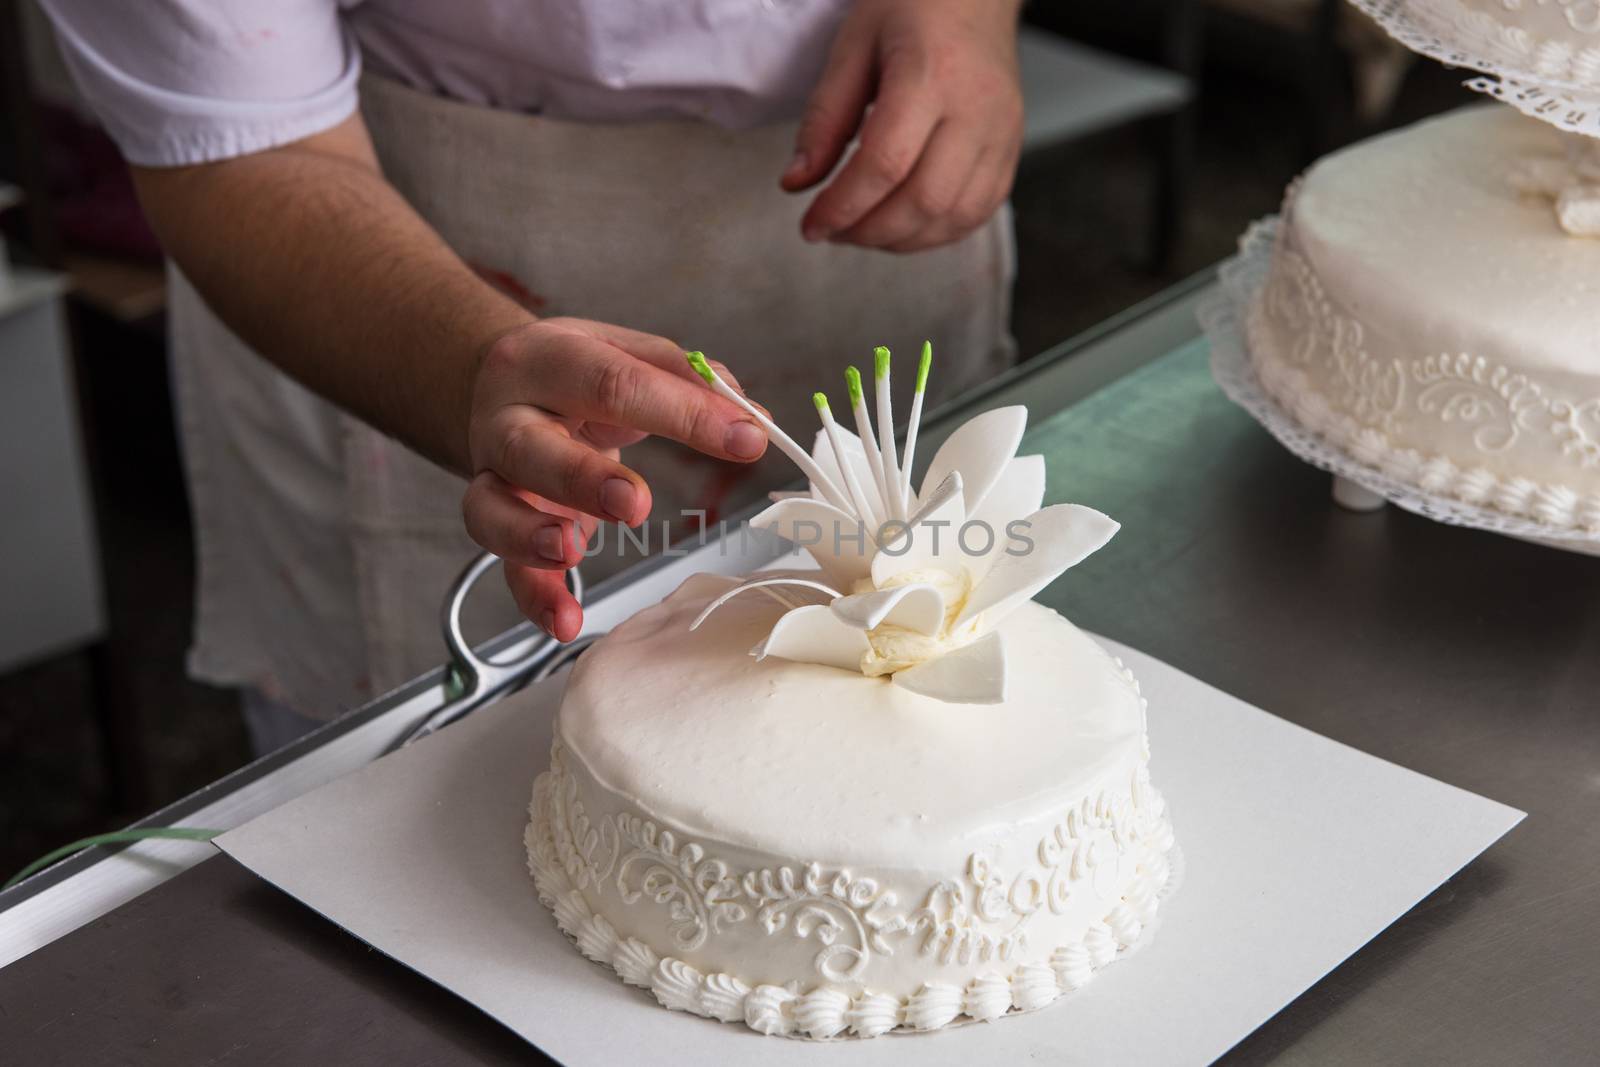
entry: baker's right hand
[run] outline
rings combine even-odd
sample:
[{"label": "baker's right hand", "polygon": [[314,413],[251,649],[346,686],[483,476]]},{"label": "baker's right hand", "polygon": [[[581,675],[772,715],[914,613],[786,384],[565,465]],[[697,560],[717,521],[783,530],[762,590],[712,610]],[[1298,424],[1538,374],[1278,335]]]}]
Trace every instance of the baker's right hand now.
[{"label": "baker's right hand", "polygon": [[[643,479],[619,461],[617,450],[650,434],[670,438],[717,458],[747,463],[761,457],[767,443],[765,432],[741,408],[704,387],[675,343],[654,335],[588,320],[557,318],[532,322],[501,336],[484,351],[475,376],[468,425],[468,449],[474,475],[462,503],[466,528],[473,541],[504,559],[507,582],[523,614],[563,642],[578,636],[583,612],[565,586],[564,571],[580,561],[584,545],[600,520],[637,525],[650,514],[651,492]],[[717,364],[719,375],[734,385],[729,371]]]}]

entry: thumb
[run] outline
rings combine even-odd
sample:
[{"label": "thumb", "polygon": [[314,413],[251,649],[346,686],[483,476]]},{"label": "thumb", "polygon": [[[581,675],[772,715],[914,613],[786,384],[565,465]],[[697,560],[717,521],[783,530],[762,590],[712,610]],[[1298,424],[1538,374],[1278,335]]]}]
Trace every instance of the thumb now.
[{"label": "thumb", "polygon": [[874,52],[870,33],[856,31],[847,23],[836,39],[824,71],[811,95],[798,132],[795,154],[782,175],[780,185],[786,191],[797,192],[814,186],[831,172],[857,131],[871,97]]}]

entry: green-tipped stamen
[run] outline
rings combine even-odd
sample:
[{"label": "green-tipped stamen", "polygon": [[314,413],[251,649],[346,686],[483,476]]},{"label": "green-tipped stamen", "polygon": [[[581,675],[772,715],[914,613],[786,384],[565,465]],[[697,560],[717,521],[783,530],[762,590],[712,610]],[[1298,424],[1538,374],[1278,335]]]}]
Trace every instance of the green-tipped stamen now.
[{"label": "green-tipped stamen", "polygon": [[907,519],[900,468],[895,449],[890,362],[890,350],[882,345],[874,349],[876,417],[884,499],[893,519],[902,520]]},{"label": "green-tipped stamen", "polygon": [[878,528],[882,521],[870,507],[847,458],[837,425],[833,417],[825,393],[816,392],[813,397],[834,460],[856,516],[863,526],[874,531]]},{"label": "green-tipped stamen", "polygon": [[870,415],[865,401],[860,371],[855,366],[848,366],[845,373],[847,387],[856,424],[858,437],[865,453],[868,468],[879,498],[888,510],[891,500],[883,476],[883,467],[876,436],[873,431]]},{"label": "green-tipped stamen", "polygon": [[688,362],[700,377],[705,380],[708,385],[715,383],[716,378],[703,353],[699,351],[690,351],[685,354]]},{"label": "green-tipped stamen", "polygon": [[828,504],[846,511],[852,506],[847,498],[807,453],[765,413],[756,407],[745,397],[724,382],[708,364],[701,352],[685,353],[689,362],[718,395],[744,410],[756,424],[766,432],[770,441],[792,461],[822,493]]},{"label": "green-tipped stamen", "polygon": [[912,510],[915,500],[911,485],[911,476],[925,395],[926,384],[931,365],[931,342],[924,341],[921,353],[910,418],[908,424],[904,455],[900,473],[901,481],[900,490],[908,510]]}]

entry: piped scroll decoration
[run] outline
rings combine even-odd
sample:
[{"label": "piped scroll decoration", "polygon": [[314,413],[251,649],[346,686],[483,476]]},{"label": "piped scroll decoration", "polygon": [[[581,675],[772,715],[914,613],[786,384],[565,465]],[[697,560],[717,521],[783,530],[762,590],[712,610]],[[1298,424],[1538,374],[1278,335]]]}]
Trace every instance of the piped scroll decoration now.
[{"label": "piped scroll decoration", "polygon": [[[1010,875],[986,851],[972,853],[961,876],[941,880],[925,891],[921,908],[903,909],[896,895],[871,878],[805,861],[739,872],[698,843],[631,812],[609,813],[592,822],[577,794],[576,779],[565,766],[565,746],[556,743],[550,773],[540,779],[549,810],[550,853],[540,861],[560,869],[567,883],[599,898],[612,889],[624,905],[648,900],[667,909],[671,935],[679,951],[693,951],[726,929],[753,921],[769,936],[791,935],[820,945],[812,961],[819,978],[831,982],[858,982],[875,956],[892,956],[900,938],[919,937],[918,953],[947,962],[1008,961],[1026,944],[1026,922],[1042,908],[1060,915],[1074,892],[1100,893],[1098,874],[1137,846],[1159,855],[1173,845],[1164,800],[1151,786],[1143,763],[1130,780],[1112,782],[1064,812],[1041,838],[1030,860]],[[580,850],[590,841],[616,841],[615,849],[594,848],[598,863]]]}]

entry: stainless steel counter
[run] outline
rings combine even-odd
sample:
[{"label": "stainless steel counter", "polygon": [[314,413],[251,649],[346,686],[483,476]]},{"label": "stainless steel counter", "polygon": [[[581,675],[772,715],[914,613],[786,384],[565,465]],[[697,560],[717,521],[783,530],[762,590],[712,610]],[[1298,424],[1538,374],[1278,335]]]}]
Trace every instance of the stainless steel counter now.
[{"label": "stainless steel counter", "polygon": [[[1025,399],[1037,414],[1026,447],[1050,455],[1049,499],[1089,502],[1124,523],[1118,538],[1042,597],[1083,626],[1131,643],[1217,686],[1336,739],[1529,811],[1526,822],[1229,1054],[1233,1062],[1592,1062],[1600,1042],[1600,696],[1600,560],[1432,523],[1394,509],[1351,515],[1331,504],[1327,477],[1291,458],[1210,384],[1203,343],[1192,340],[1192,287],[1139,310],[999,382],[974,405]],[[301,1062],[337,1049],[341,1062],[514,1062],[521,1052],[493,1024],[259,885],[219,858],[152,889],[0,972],[0,1046],[23,1062],[68,1061],[97,1049],[129,1062],[199,1061],[242,1048],[245,1061]],[[425,680],[166,816],[227,808],[238,817],[367,759],[443,696],[437,678]],[[0,896],[0,933],[18,908],[48,906],[64,916],[63,890],[103,902],[115,895],[91,892],[105,865],[86,857],[26,895]],[[696,560],[677,560],[598,601],[597,616],[622,615]]]}]

